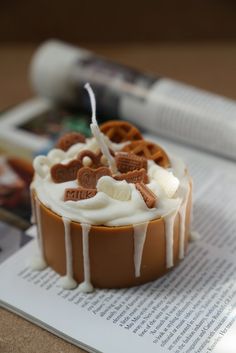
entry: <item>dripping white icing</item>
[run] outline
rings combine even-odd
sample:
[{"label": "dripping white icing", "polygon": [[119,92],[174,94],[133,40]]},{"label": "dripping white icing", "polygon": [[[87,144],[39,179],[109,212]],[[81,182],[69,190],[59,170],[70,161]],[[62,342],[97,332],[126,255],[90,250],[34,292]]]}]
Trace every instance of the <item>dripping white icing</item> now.
[{"label": "dripping white icing", "polygon": [[144,243],[145,243],[146,235],[148,224],[148,222],[143,223],[134,225],[133,224],[134,238],[134,260],[135,272],[135,276],[138,277],[140,276],[140,271],[142,258]]},{"label": "dripping white icing", "polygon": [[64,226],[65,243],[66,263],[66,275],[61,278],[60,281],[60,285],[65,289],[72,289],[76,287],[78,283],[74,280],[73,275],[73,267],[72,248],[71,239],[70,224],[70,220],[64,217],[62,217],[62,219]]},{"label": "dripping white icing", "polygon": [[40,203],[36,197],[35,202],[35,213],[37,224],[37,237],[39,254],[34,256],[34,257],[31,261],[31,268],[35,270],[42,270],[46,268],[47,266],[46,262],[44,258],[43,244],[42,229],[41,218]]},{"label": "dripping white icing", "polygon": [[182,259],[184,258],[184,249],[185,231],[186,212],[190,189],[189,183],[187,183],[187,189],[186,193],[185,198],[179,210],[180,224],[179,244],[179,258]]},{"label": "dripping white icing", "polygon": [[199,233],[195,231],[191,231],[190,234],[190,241],[193,242],[198,241],[200,238],[200,234]]},{"label": "dripping white icing", "polygon": [[34,257],[30,259],[30,264],[29,264],[32,270],[40,271],[45,269],[47,266],[46,262],[45,261],[40,255],[41,254],[36,254],[38,255],[34,255]]},{"label": "dripping white icing", "polygon": [[33,225],[36,221],[35,210],[35,203],[33,193],[33,182],[30,187],[30,193],[31,209],[31,218],[30,220]]},{"label": "dripping white icing", "polygon": [[82,239],[83,253],[83,257],[84,277],[84,281],[80,284],[78,289],[82,292],[91,292],[93,291],[93,287],[90,280],[90,267],[89,248],[89,233],[91,226],[90,224],[81,223],[82,233]]},{"label": "dripping white icing", "polygon": [[173,259],[173,255],[174,235],[174,226],[176,215],[178,211],[178,209],[177,209],[164,217],[165,226],[166,246],[166,267],[168,268],[173,267],[174,263]]}]

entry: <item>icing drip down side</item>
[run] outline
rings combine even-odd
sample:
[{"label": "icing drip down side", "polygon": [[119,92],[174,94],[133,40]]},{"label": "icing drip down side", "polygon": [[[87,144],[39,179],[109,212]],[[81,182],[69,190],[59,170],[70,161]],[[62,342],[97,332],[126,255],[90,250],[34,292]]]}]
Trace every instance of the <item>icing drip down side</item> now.
[{"label": "icing drip down side", "polygon": [[79,286],[79,290],[82,292],[91,292],[93,291],[93,287],[90,280],[90,267],[89,248],[89,237],[90,227],[92,227],[88,224],[81,224],[82,230],[82,236],[83,254],[83,258],[84,276],[84,280]]},{"label": "icing drip down side", "polygon": [[135,272],[135,276],[138,277],[140,276],[140,271],[142,258],[144,243],[145,243],[146,235],[148,224],[148,222],[144,223],[133,225],[134,235],[134,262]]},{"label": "icing drip down side", "polygon": [[61,276],[60,282],[61,286],[65,289],[71,289],[76,288],[77,284],[73,277],[73,267],[72,248],[71,239],[70,224],[70,220],[64,217],[62,217],[62,219],[64,226],[65,245],[66,263],[66,275],[62,277]]},{"label": "icing drip down side", "polygon": [[37,198],[36,198],[34,202],[31,202],[34,204],[34,208],[35,216],[37,224],[37,235],[38,249],[39,253],[34,256],[31,260],[31,265],[32,269],[37,270],[42,270],[46,268],[47,266],[44,256],[43,240],[42,231],[42,224],[40,207],[40,203]]}]

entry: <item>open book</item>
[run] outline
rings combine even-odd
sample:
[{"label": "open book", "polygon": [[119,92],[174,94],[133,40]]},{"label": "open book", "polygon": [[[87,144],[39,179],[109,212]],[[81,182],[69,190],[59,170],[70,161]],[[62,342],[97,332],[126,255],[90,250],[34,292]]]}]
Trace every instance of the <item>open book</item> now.
[{"label": "open book", "polygon": [[48,268],[41,272],[34,272],[26,265],[35,245],[33,240],[0,266],[0,304],[61,337],[91,352],[115,353],[120,352],[199,353],[235,353],[236,349],[236,187],[236,165],[231,161],[176,144],[156,137],[149,137],[164,146],[169,153],[181,156],[186,161],[194,182],[193,230],[198,232],[199,238],[190,244],[187,256],[180,264],[167,275],[157,280],[138,287],[116,290],[98,290],[90,294],[79,293],[77,289],[70,291],[61,289],[58,285],[59,276]]}]

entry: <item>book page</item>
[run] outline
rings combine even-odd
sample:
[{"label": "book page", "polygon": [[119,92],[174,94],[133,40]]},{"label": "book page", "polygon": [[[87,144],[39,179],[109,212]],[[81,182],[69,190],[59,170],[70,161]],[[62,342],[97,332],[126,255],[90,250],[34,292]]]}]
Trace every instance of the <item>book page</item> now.
[{"label": "book page", "polygon": [[83,294],[76,289],[71,291],[60,288],[58,284],[59,276],[49,268],[41,272],[31,271],[27,264],[33,252],[34,242],[31,242],[0,266],[0,303],[5,306],[73,343],[93,352],[132,352],[141,353],[145,352],[176,353],[234,353],[236,345],[236,183],[236,167],[233,163],[189,149],[157,139],[159,143],[186,161],[194,182],[193,230],[199,232],[199,239],[190,244],[188,253],[180,265],[160,279],[141,286],[116,290],[97,290],[90,294]]}]

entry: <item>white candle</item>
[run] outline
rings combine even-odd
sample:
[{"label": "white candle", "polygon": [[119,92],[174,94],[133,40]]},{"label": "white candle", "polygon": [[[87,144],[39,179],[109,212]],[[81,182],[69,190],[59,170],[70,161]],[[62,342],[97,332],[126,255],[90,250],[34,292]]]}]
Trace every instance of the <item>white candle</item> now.
[{"label": "white candle", "polygon": [[84,87],[88,91],[90,98],[92,110],[92,122],[90,125],[91,131],[97,142],[103,154],[106,158],[107,160],[112,173],[117,173],[117,169],[115,161],[109,150],[109,149],[104,139],[104,135],[101,132],[97,123],[96,116],[96,105],[95,96],[93,91],[89,83],[86,83]]}]

